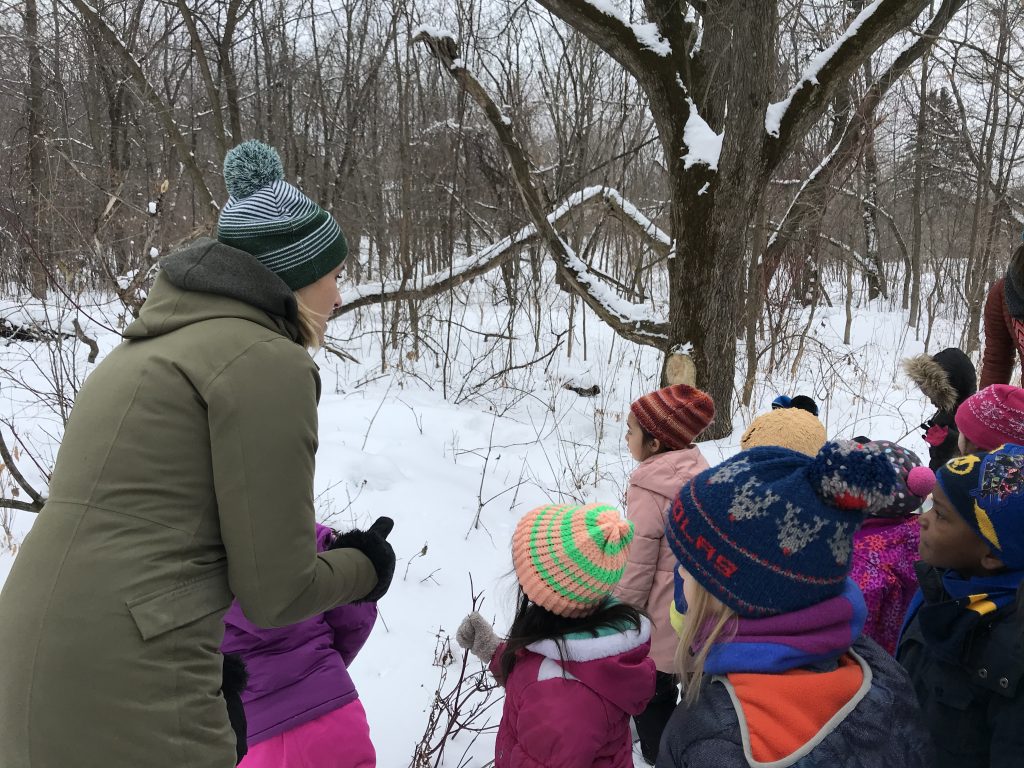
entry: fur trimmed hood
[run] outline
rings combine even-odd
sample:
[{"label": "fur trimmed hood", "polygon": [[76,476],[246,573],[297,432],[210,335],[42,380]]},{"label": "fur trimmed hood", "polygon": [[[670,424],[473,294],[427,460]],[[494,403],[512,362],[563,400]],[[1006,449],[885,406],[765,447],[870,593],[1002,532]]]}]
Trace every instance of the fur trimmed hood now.
[{"label": "fur trimmed hood", "polygon": [[924,354],[905,359],[902,364],[905,372],[940,411],[954,412],[961,403],[977,391],[977,378],[973,362],[958,348],[948,348],[932,356]]}]

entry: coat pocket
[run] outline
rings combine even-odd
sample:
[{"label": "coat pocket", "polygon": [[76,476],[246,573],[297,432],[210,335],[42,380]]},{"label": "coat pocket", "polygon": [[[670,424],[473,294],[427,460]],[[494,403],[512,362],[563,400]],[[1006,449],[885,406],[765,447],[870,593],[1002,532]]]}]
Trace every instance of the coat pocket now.
[{"label": "coat pocket", "polygon": [[215,571],[128,601],[126,605],[143,639],[147,641],[228,607],[234,598],[228,584],[226,567]]}]

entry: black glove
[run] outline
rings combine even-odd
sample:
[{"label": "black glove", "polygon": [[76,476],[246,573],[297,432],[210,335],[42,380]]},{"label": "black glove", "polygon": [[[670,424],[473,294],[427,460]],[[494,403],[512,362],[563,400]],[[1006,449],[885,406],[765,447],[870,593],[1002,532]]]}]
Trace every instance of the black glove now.
[{"label": "black glove", "polygon": [[225,654],[223,662],[222,692],[225,697],[229,721],[236,738],[236,766],[247,753],[247,724],[241,696],[247,685],[248,679],[247,671],[241,656],[234,654]]},{"label": "black glove", "polygon": [[394,574],[396,558],[393,549],[386,539],[395,522],[389,517],[380,517],[366,531],[352,530],[338,535],[328,548],[332,550],[350,548],[359,550],[372,562],[377,575],[377,584],[369,594],[355,602],[376,602],[388,591]]}]

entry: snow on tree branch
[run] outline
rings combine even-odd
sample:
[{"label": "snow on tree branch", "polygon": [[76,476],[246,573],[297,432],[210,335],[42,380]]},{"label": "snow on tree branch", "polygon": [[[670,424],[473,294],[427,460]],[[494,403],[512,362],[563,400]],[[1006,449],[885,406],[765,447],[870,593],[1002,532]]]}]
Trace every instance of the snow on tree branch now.
[{"label": "snow on tree branch", "polygon": [[865,21],[877,11],[883,0],[875,0],[871,4],[864,8],[852,22],[842,35],[830,46],[816,55],[804,70],[798,82],[790,91],[787,97],[781,101],[770,104],[766,112],[765,127],[768,134],[775,137],[779,137],[781,123],[789,106],[797,92],[806,86],[813,86],[819,84],[817,76],[839,50],[844,43],[854,37]]},{"label": "snow on tree branch", "polygon": [[512,127],[511,122],[477,78],[465,65],[459,55],[457,43],[451,37],[435,38],[421,30],[412,42],[422,42],[483,111],[492,125],[511,166],[516,185],[534,226],[554,257],[556,268],[563,282],[585,302],[600,318],[625,339],[662,349],[667,341],[667,325],[653,318],[650,308],[645,305],[637,305],[620,298],[597,278],[557,233],[542,202],[541,196],[533,181],[530,161]]},{"label": "snow on tree branch", "polygon": [[[767,168],[775,168],[787,154],[794,141],[802,137],[821,113],[834,94],[881,45],[911,26],[929,5],[930,0],[874,0],[855,17],[841,36],[827,49],[816,56],[786,98],[768,107],[765,116]],[[929,29],[937,24],[940,31],[949,20],[949,8],[958,9],[965,0],[947,0],[936,14]],[[906,60],[906,51],[897,60]],[[928,39],[921,52],[932,43]],[[919,52],[910,61],[919,57]]]},{"label": "snow on tree branch", "polygon": [[[379,283],[367,283],[345,290],[342,295],[342,306],[334,316],[339,316],[365,306],[390,301],[424,299],[446,292],[490,271],[516,255],[523,247],[537,243],[540,238],[535,225],[529,224],[512,234],[488,246],[477,253],[455,261],[450,268],[430,275],[410,286],[408,280],[395,279]],[[572,194],[546,218],[554,227],[575,210],[604,202],[621,221],[630,222],[630,226],[644,237],[653,250],[666,256],[672,243],[669,236],[615,189],[601,186],[592,186]],[[591,275],[584,276],[578,265],[583,263],[576,257],[574,263],[581,278],[600,293],[602,286],[593,284]],[[620,300],[614,297],[607,302],[613,304]]]},{"label": "snow on tree branch", "polygon": [[670,56],[672,51],[669,43],[660,33],[655,23],[638,24],[629,22],[625,15],[608,0],[582,0],[602,13],[616,20],[632,31],[640,47],[647,49],[661,56]]},{"label": "snow on tree branch", "polygon": [[[609,207],[619,220],[639,233],[655,251],[666,256],[671,249],[672,241],[670,236],[656,225],[632,203],[624,198],[616,189],[603,186],[592,186],[575,193],[567,199],[563,206],[577,207],[597,198],[602,199]],[[552,224],[558,223],[556,219],[551,218]]]},{"label": "snow on tree branch", "polygon": [[710,170],[717,171],[724,137],[724,133],[716,133],[700,115],[696,105],[688,98],[690,110],[688,118],[684,128],[683,139],[688,151],[683,157],[684,168],[688,169],[694,165],[701,164],[708,166]]},{"label": "snow on tree branch", "polygon": [[651,62],[662,62],[673,53],[669,44],[660,34],[654,24],[633,25],[607,0],[537,0],[538,4],[577,30],[619,63],[640,82],[649,81],[653,74]]},{"label": "snow on tree branch", "polygon": [[828,202],[830,186],[836,173],[857,155],[864,133],[863,129],[866,121],[872,120],[876,108],[893,84],[929,49],[956,12],[965,4],[966,0],[944,0],[924,31],[904,47],[891,64],[870,86],[854,110],[838,141],[818,165],[799,186],[798,190],[781,221],[774,227],[765,252],[760,258],[764,275],[762,285],[766,285],[781,259],[783,251],[791,239],[813,216],[822,216]]}]

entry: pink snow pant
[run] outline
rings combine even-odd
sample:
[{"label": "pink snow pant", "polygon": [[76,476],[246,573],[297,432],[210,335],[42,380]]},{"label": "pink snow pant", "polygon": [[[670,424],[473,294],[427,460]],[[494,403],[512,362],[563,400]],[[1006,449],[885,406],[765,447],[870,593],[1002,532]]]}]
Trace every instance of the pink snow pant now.
[{"label": "pink snow pant", "polygon": [[238,768],[376,768],[375,751],[371,740],[365,711],[358,699],[311,721],[251,746]]}]

